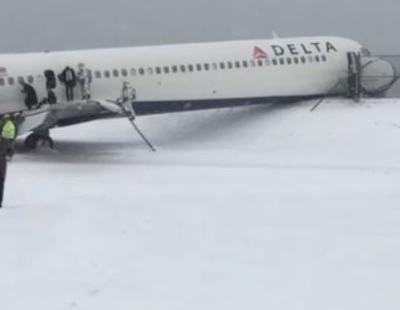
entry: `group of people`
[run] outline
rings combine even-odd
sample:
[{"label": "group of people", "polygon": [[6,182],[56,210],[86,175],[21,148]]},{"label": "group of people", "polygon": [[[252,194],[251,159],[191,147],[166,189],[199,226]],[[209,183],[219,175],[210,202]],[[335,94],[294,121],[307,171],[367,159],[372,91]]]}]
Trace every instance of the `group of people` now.
[{"label": "group of people", "polygon": [[[92,73],[82,62],[78,66],[78,71],[76,72],[72,67],[68,66],[64,69],[62,73],[58,75],[58,79],[64,84],[66,92],[66,97],[67,101],[75,101],[74,91],[77,85],[79,85],[82,97],[80,98],[83,100],[87,100],[91,99],[91,93]],[[45,71],[47,98],[39,102],[37,93],[33,86],[27,83],[22,78],[19,82],[21,86],[21,90],[25,95],[25,104],[28,109],[40,108],[42,104],[48,103],[49,104],[53,104],[57,103],[57,98],[54,92],[54,90],[57,86],[56,76],[52,70]]]},{"label": "group of people", "polygon": [[[68,66],[58,75],[59,81],[64,84],[66,97],[68,102],[75,100],[75,89],[78,85],[82,96],[81,100],[90,100],[91,98],[92,71],[86,68],[85,64],[79,63],[77,73],[72,67]],[[29,110],[36,108],[40,108],[42,104],[48,103],[49,104],[53,104],[57,103],[57,98],[54,91],[57,85],[56,78],[53,71],[47,70],[45,73],[46,80],[47,98],[41,101],[38,100],[38,96],[33,86],[21,79],[19,82],[23,91],[21,92],[25,94],[25,104]],[[123,82],[121,96],[118,101],[118,102],[124,112],[134,117],[136,115],[131,102],[136,99],[136,91],[132,87],[128,81]]]}]

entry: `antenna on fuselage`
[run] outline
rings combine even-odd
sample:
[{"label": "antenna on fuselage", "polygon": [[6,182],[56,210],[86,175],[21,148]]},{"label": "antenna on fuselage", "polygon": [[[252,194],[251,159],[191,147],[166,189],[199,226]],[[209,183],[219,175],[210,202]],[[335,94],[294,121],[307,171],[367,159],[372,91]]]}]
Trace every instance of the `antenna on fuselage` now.
[{"label": "antenna on fuselage", "polygon": [[281,37],[274,31],[272,31],[272,38],[274,39],[278,39]]}]

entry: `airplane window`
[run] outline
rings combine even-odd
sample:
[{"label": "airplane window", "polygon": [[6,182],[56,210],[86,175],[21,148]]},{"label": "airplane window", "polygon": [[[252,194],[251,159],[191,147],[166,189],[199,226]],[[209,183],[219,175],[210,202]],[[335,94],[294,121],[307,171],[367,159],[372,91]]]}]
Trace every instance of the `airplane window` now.
[{"label": "airplane window", "polygon": [[4,86],[5,84],[5,80],[2,78],[0,78],[0,86]]},{"label": "airplane window", "polygon": [[111,72],[107,70],[105,71],[104,72],[104,77],[108,79],[109,79],[111,75],[110,73]]},{"label": "airplane window", "polygon": [[295,64],[299,64],[299,60],[298,57],[296,57],[293,59]]},{"label": "airplane window", "polygon": [[144,74],[145,76],[145,70],[143,68],[139,68],[138,73],[139,71],[139,74],[143,76]]},{"label": "airplane window", "polygon": [[14,85],[15,83],[15,79],[13,77],[9,77],[8,80],[9,85]]},{"label": "airplane window", "polygon": [[115,77],[119,77],[119,71],[115,69],[113,71],[113,76]]},{"label": "airplane window", "polygon": [[229,61],[227,64],[228,68],[229,69],[233,69],[233,63]]},{"label": "airplane window", "polygon": [[237,68],[241,68],[241,65],[239,61],[235,61],[235,67]]},{"label": "airplane window", "polygon": [[189,65],[188,68],[191,73],[192,71],[193,73],[194,69],[193,65]]},{"label": "airplane window", "polygon": [[273,59],[272,62],[272,63],[274,66],[278,65],[278,63],[277,59]]},{"label": "airplane window", "polygon": [[309,56],[308,59],[310,63],[312,63],[314,59],[313,58],[312,56]]},{"label": "airplane window", "polygon": [[321,58],[323,62],[326,62],[327,61],[327,57],[324,55],[322,55]]},{"label": "airplane window", "polygon": [[178,68],[175,64],[173,67],[172,65],[172,71],[173,73],[177,73],[178,72]]},{"label": "airplane window", "polygon": [[242,61],[243,67],[246,68],[248,67],[248,62],[246,61]]},{"label": "airplane window", "polygon": [[33,75],[32,77],[31,75],[27,77],[27,79],[28,83],[33,84],[34,80]]},{"label": "airplane window", "polygon": [[127,69],[122,69],[121,72],[123,77],[127,77],[128,76],[128,72]]},{"label": "airplane window", "polygon": [[220,64],[220,69],[225,70],[225,64],[226,63],[222,62]]},{"label": "airplane window", "polygon": [[180,68],[181,72],[185,73],[186,71],[186,66],[185,65],[181,65]]},{"label": "airplane window", "polygon": [[292,64],[292,59],[291,58],[287,58],[287,64],[290,64],[288,65]]},{"label": "airplane window", "polygon": [[258,66],[261,67],[263,66],[263,61],[262,60],[258,60],[257,63]]},{"label": "airplane window", "polygon": [[99,71],[95,71],[95,77],[98,79],[102,78],[101,77],[101,72]]},{"label": "airplane window", "polygon": [[204,64],[204,67],[207,72],[210,68],[210,65],[208,64]]},{"label": "airplane window", "polygon": [[317,54],[315,57],[316,62],[320,62],[320,58]]},{"label": "airplane window", "polygon": [[285,64],[285,59],[281,58],[280,57],[279,62],[282,66],[283,65]]},{"label": "airplane window", "polygon": [[17,77],[18,84],[19,83],[24,82],[25,81],[23,77]]},{"label": "airplane window", "polygon": [[147,69],[147,73],[150,75],[153,75],[154,71],[152,67],[148,67]]},{"label": "airplane window", "polygon": [[250,62],[250,66],[253,67],[257,66],[256,65],[256,64],[255,60],[251,60]]},{"label": "airplane window", "polygon": [[164,72],[165,74],[169,74],[170,72],[169,67],[165,66],[164,68]]},{"label": "airplane window", "polygon": [[213,63],[212,66],[213,70],[218,70],[218,65],[215,63]]},{"label": "airplane window", "polygon": [[130,69],[130,72],[131,76],[136,76],[137,72],[135,68],[131,68],[133,69]]},{"label": "airplane window", "polygon": [[202,65],[201,64],[197,64],[196,67],[197,71],[202,71]]},{"label": "airplane window", "polygon": [[301,58],[301,61],[304,65],[306,63],[306,59],[303,55]]},{"label": "airplane window", "polygon": [[160,67],[156,67],[156,74],[161,74],[162,72]]}]

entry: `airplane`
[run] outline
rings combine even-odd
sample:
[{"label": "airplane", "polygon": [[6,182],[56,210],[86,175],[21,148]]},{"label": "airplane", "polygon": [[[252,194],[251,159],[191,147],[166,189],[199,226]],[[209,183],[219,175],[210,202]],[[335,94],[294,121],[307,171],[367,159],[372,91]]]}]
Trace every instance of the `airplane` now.
[{"label": "airplane", "polygon": [[[322,37],[278,38],[263,40],[254,40],[106,49],[13,54],[0,55],[0,115],[12,114],[17,118],[19,136],[30,133],[25,140],[25,146],[31,149],[43,144],[54,145],[49,131],[56,127],[68,126],[95,120],[119,117],[128,117],[134,123],[120,103],[122,84],[128,82],[134,87],[137,97],[130,103],[137,116],[259,104],[295,103],[299,101],[318,99],[318,104],[325,98],[331,96],[352,97],[356,102],[363,96],[383,96],[399,78],[395,68],[390,62],[372,55],[370,51],[358,42],[346,38]],[[85,97],[78,86],[74,90],[75,100],[67,100],[65,86],[60,79],[60,75],[67,66],[77,70],[82,65],[91,73],[90,96]],[[21,91],[21,82],[31,85],[40,101],[46,103],[51,94],[55,100],[50,104],[42,104],[29,110],[25,104],[25,96]]]}]

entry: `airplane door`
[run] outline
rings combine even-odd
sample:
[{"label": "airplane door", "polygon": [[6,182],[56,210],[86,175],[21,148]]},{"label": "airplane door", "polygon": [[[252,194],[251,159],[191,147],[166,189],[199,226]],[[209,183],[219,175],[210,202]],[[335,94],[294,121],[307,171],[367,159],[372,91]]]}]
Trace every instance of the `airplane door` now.
[{"label": "airplane door", "polygon": [[57,82],[56,77],[54,71],[50,70],[46,70],[44,73],[46,80],[46,86],[47,90],[52,90],[56,88],[57,86]]},{"label": "airplane door", "polygon": [[359,101],[361,97],[361,77],[362,73],[361,60],[361,55],[357,53],[353,52],[349,52],[348,54],[347,52],[348,66],[348,88],[349,96],[353,98],[357,101]]}]

